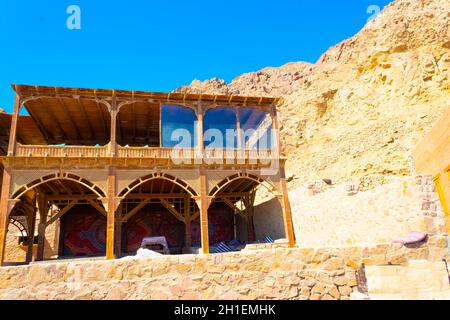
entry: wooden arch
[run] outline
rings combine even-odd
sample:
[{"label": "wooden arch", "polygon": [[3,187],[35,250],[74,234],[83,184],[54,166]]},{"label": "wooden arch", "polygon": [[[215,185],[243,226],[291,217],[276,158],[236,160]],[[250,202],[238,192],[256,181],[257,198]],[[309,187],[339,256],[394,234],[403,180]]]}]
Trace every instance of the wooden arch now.
[{"label": "wooden arch", "polygon": [[12,217],[12,218],[9,219],[9,224],[11,224],[15,226],[19,231],[20,232],[22,237],[28,236],[28,232],[26,227],[18,220]]},{"label": "wooden arch", "polygon": [[269,192],[274,193],[276,189],[274,185],[267,181],[262,178],[252,174],[244,173],[238,173],[236,174],[228,177],[224,179],[220,182],[210,191],[209,196],[214,197],[215,197],[219,194],[221,190],[234,181],[242,179],[246,179],[251,180],[256,182],[260,185],[266,188]]},{"label": "wooden arch", "polygon": [[133,190],[139,186],[149,181],[156,179],[163,179],[171,182],[179,186],[193,197],[198,196],[194,189],[188,185],[189,184],[180,179],[165,173],[154,173],[137,179],[120,192],[119,197],[125,197]]},{"label": "wooden arch", "polygon": [[42,184],[55,180],[67,180],[72,181],[78,183],[82,185],[94,193],[100,198],[107,197],[103,191],[100,187],[84,178],[83,178],[71,173],[55,173],[40,178],[31,182],[26,185],[22,186],[19,190],[14,193],[12,199],[20,199],[24,194]]}]

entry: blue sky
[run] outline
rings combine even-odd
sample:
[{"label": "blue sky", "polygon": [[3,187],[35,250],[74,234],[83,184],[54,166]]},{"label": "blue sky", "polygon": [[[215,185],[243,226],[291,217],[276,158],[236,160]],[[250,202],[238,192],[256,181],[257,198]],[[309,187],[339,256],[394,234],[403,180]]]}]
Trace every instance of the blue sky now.
[{"label": "blue sky", "polygon": [[[112,1],[100,0],[36,0],[11,1],[1,0],[0,8],[0,106],[10,112],[12,108],[13,94],[10,83],[57,86],[64,86],[162,91],[170,91],[195,79],[204,80],[215,76],[229,81],[242,73],[255,71],[267,66],[278,66],[291,61],[304,61],[315,62],[327,48],[353,35],[361,29],[371,15],[367,10],[371,4],[383,8],[390,0],[344,0],[340,1],[264,0],[179,0],[165,1],[143,0]],[[66,25],[68,15],[65,10],[71,5],[78,5],[81,10],[81,30],[69,30]]]}]

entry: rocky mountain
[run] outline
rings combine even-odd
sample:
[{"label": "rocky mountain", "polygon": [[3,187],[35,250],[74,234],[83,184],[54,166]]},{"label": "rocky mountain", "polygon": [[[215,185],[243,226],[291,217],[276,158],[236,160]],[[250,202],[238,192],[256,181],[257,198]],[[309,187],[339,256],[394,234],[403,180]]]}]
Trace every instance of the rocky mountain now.
[{"label": "rocky mountain", "polygon": [[311,181],[327,178],[337,182],[359,179],[362,190],[388,181],[390,177],[410,174],[412,167],[409,158],[412,149],[450,105],[450,0],[397,0],[389,5],[357,34],[331,48],[314,64],[301,62],[291,63],[278,68],[266,68],[257,72],[240,75],[229,84],[219,79],[213,79],[202,82],[196,80],[191,85],[179,88],[177,92],[194,92],[273,96],[281,96],[283,101],[279,106],[282,139],[288,158],[288,170],[295,178],[291,187]]}]

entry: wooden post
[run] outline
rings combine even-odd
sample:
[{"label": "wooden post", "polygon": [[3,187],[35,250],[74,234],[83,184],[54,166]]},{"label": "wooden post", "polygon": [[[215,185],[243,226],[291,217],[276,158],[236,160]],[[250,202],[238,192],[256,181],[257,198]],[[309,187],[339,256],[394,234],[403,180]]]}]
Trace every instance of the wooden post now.
[{"label": "wooden post", "polygon": [[280,179],[282,198],[283,217],[284,223],[285,235],[288,241],[290,247],[295,247],[295,239],[293,226],[292,221],[291,209],[289,200],[288,195],[287,183],[286,182],[284,164],[280,168]]},{"label": "wooden post", "polygon": [[256,240],[254,225],[253,214],[254,216],[254,211],[253,202],[250,195],[245,196],[246,199],[244,203],[246,208],[247,224],[247,237],[249,242],[252,242]]},{"label": "wooden post", "polygon": [[184,205],[185,231],[185,249],[188,250],[190,249],[192,245],[191,234],[191,223],[190,204],[190,196],[186,194],[184,201]]},{"label": "wooden post", "polygon": [[54,253],[58,256],[60,256],[62,252],[61,252],[60,248],[61,242],[61,223],[60,219],[57,219],[54,224],[55,233],[54,236]]},{"label": "wooden post", "polygon": [[110,137],[110,153],[113,157],[117,156],[117,139],[116,135],[117,129],[117,116],[118,112],[117,107],[117,100],[115,94],[112,99],[112,103],[110,113],[111,120]]},{"label": "wooden post", "polygon": [[239,108],[236,108],[236,116],[237,124],[236,122],[237,134],[237,148],[240,152],[243,147],[243,145],[241,129],[240,115]]},{"label": "wooden post", "polygon": [[114,259],[114,245],[115,223],[115,216],[116,202],[115,198],[116,192],[116,173],[114,167],[109,167],[108,180],[107,218],[107,223],[106,246],[106,259],[110,260]]},{"label": "wooden post", "polygon": [[14,156],[15,154],[17,142],[17,130],[19,111],[20,113],[21,101],[20,96],[16,94],[14,104],[12,117],[11,124],[9,140],[8,151],[8,156]]},{"label": "wooden post", "polygon": [[201,248],[203,254],[209,254],[209,239],[208,216],[208,206],[209,208],[207,193],[207,186],[206,171],[204,167],[200,167],[200,175],[199,179],[200,185],[200,218],[201,240]]},{"label": "wooden post", "polygon": [[34,237],[36,218],[36,210],[33,210],[29,212],[28,221],[27,220],[28,225],[28,229],[27,232],[28,236],[27,240],[27,244],[26,263],[30,263],[32,261],[33,257]]},{"label": "wooden post", "polygon": [[118,210],[116,214],[115,229],[115,254],[117,258],[121,258],[122,240],[122,226],[123,224],[121,214],[122,210],[120,205]]},{"label": "wooden post", "polygon": [[5,249],[6,245],[6,236],[8,228],[9,222],[10,205],[9,201],[11,184],[11,174],[9,169],[5,168],[3,172],[3,176],[1,193],[0,206],[0,266],[3,266],[4,262]]},{"label": "wooden post", "polygon": [[48,212],[48,203],[45,195],[40,193],[37,195],[38,203],[38,208],[40,216],[40,219],[38,227],[38,240],[36,260],[41,262],[44,258],[45,240],[45,234]]}]

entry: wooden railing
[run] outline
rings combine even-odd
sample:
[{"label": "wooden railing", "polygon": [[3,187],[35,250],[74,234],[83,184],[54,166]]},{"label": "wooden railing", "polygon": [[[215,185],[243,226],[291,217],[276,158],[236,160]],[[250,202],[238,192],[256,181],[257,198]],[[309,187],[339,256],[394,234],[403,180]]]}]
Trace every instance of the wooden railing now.
[{"label": "wooden railing", "polygon": [[107,147],[103,146],[98,147],[92,146],[62,146],[28,145],[22,145],[18,144],[16,151],[16,156],[21,157],[85,157],[89,158],[96,157],[108,157],[108,151]]},{"label": "wooden railing", "polygon": [[163,148],[143,147],[126,147],[118,146],[118,158],[154,158],[167,159],[171,158],[171,153],[173,149],[171,148]]},{"label": "wooden railing", "polygon": [[[97,147],[91,146],[65,146],[23,145],[17,145],[16,154],[17,157],[61,157],[78,158],[82,157],[89,158],[103,158],[112,156],[106,146]],[[122,158],[131,158],[175,159],[191,159],[198,158],[198,150],[194,149],[159,148],[149,147],[126,147],[118,146],[117,151],[117,157]],[[274,152],[270,149],[211,149],[205,148],[203,154],[203,159],[211,162],[214,160],[225,160],[229,162],[236,160],[247,161],[255,160],[272,159]]]}]

